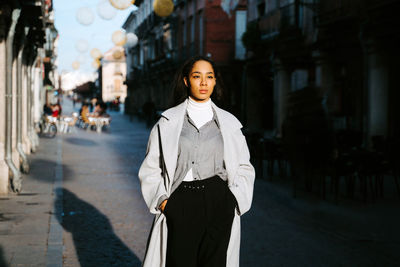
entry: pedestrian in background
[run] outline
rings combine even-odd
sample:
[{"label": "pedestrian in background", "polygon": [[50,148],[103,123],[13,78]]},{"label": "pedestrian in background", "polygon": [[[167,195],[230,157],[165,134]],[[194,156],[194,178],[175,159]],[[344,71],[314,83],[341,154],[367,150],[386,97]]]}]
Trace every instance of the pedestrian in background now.
[{"label": "pedestrian in background", "polygon": [[61,108],[59,104],[55,104],[51,106],[52,110],[52,117],[58,118],[61,114]]},{"label": "pedestrian in background", "polygon": [[174,96],[175,106],[162,113],[161,117],[150,133],[146,156],[139,170],[139,176],[143,195],[151,213],[156,214],[149,238],[144,263],[144,267],[189,267],[202,266],[206,267],[239,266],[240,230],[240,216],[249,210],[251,206],[255,173],[250,161],[250,157],[245,138],[241,131],[242,125],[233,115],[215,105],[213,101],[221,101],[223,94],[222,79],[214,64],[210,59],[198,56],[188,60],[177,74],[174,85]]},{"label": "pedestrian in background", "polygon": [[98,99],[95,97],[91,99],[90,102],[89,110],[90,112],[94,112],[94,110],[98,102]]}]

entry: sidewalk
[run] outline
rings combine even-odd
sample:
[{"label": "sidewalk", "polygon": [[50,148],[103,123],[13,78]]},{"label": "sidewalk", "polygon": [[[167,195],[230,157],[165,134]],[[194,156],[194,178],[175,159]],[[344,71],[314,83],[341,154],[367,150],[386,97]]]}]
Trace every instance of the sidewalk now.
[{"label": "sidewalk", "polygon": [[2,196],[0,199],[0,266],[6,266],[10,267],[19,266],[62,266],[62,229],[53,224],[55,218],[52,215],[54,211],[54,187],[62,174],[62,170],[60,165],[61,147],[61,137],[58,136],[53,139],[40,139],[40,145],[37,152],[29,156],[30,164],[30,173],[23,176],[23,183],[22,192],[17,195]]},{"label": "sidewalk", "polygon": [[316,194],[299,190],[297,198],[293,198],[291,184],[288,178],[281,178],[276,177],[268,179],[256,178],[252,208],[242,219],[242,232],[241,255],[241,266],[400,266],[400,242],[400,213],[400,200],[394,187],[387,188],[385,196],[373,202],[369,201],[365,204],[362,199],[347,199],[342,197],[337,205],[330,195],[327,200],[323,200]]},{"label": "sidewalk", "polygon": [[[140,258],[143,257],[148,231],[147,226],[151,225],[152,217],[144,206],[138,183],[131,184],[132,173],[137,173],[137,167],[145,148],[144,137],[148,137],[148,129],[135,134],[134,139],[126,133],[132,132],[133,124],[123,124],[128,119],[117,113],[113,113],[112,130],[99,134],[95,132],[78,129],[73,133],[56,135],[54,139],[42,138],[37,152],[29,156],[31,173],[23,176],[22,193],[0,196],[0,267],[17,267],[46,266],[50,267],[73,266],[111,266],[106,263],[113,247],[119,252],[112,254],[119,257],[114,266],[123,266],[117,263],[121,261],[128,266],[140,266]],[[123,145],[123,149],[114,151],[123,138],[134,141],[135,147]],[[64,100],[63,113],[68,116],[74,109],[68,100]],[[101,166],[87,174],[87,165],[97,164],[102,157]],[[135,165],[131,167],[132,159],[132,148],[137,149],[140,156],[135,156]],[[117,159],[126,153],[128,162]],[[104,263],[91,265],[96,260]],[[89,188],[90,192],[81,192]],[[75,211],[78,206],[82,209]],[[110,177],[114,178],[110,184]],[[76,212],[80,216],[73,216]],[[117,160],[120,164],[112,161]]]}]

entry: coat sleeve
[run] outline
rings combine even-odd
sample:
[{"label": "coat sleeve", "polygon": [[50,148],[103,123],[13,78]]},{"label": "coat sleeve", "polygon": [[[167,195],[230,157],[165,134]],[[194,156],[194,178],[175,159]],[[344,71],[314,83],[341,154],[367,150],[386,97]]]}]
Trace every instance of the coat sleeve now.
[{"label": "coat sleeve", "polygon": [[250,155],[246,140],[240,128],[233,133],[237,142],[235,142],[237,147],[236,151],[239,160],[237,169],[233,183],[230,185],[230,189],[234,195],[236,199],[238,206],[238,211],[239,215],[242,215],[250,209],[252,203],[254,184],[255,176],[255,172],[254,168],[250,162]]},{"label": "coat sleeve", "polygon": [[161,199],[167,199],[167,192],[164,183],[164,179],[162,176],[162,170],[160,164],[160,154],[157,123],[153,128],[150,134],[147,147],[146,155],[144,160],[139,170],[138,176],[141,184],[141,188],[144,199],[151,213],[155,214],[159,214],[161,212],[158,208]]}]

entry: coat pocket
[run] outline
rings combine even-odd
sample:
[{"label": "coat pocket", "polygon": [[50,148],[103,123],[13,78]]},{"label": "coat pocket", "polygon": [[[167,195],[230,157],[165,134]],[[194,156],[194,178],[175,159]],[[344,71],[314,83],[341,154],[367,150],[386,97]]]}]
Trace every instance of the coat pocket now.
[{"label": "coat pocket", "polygon": [[235,209],[236,207],[237,209],[238,205],[236,198],[232,192],[229,188],[228,186],[227,188],[227,192],[228,196],[231,201],[232,204]]},{"label": "coat pocket", "polygon": [[167,203],[164,209],[164,212],[163,212],[167,217],[167,213],[168,214],[171,207],[172,204],[173,206],[173,202],[176,196],[176,192],[177,191],[173,192],[167,200]]}]

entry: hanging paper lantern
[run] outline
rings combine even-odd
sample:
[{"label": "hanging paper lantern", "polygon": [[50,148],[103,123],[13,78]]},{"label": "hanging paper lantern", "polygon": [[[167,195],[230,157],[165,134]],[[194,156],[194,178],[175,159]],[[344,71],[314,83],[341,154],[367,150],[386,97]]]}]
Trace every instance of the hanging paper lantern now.
[{"label": "hanging paper lantern", "polygon": [[136,34],[132,33],[127,33],[126,36],[127,41],[126,42],[126,46],[129,48],[135,47],[137,45],[138,41],[138,36],[137,38]]},{"label": "hanging paper lantern", "polygon": [[76,42],[75,47],[79,52],[83,53],[87,52],[87,51],[89,47],[89,45],[87,41],[83,39],[81,39]]},{"label": "hanging paper lantern", "polygon": [[86,62],[86,58],[84,54],[80,54],[76,57],[76,61],[80,63],[80,64],[84,64]]},{"label": "hanging paper lantern", "polygon": [[121,59],[123,55],[122,51],[118,50],[117,50],[113,52],[113,58],[119,60],[117,59]]},{"label": "hanging paper lantern", "polygon": [[113,19],[116,15],[117,14],[117,10],[111,6],[109,1],[107,0],[102,0],[98,3],[97,8],[97,12],[100,17],[105,20],[109,20]]},{"label": "hanging paper lantern", "polygon": [[127,9],[128,8],[132,5],[133,5],[135,1],[133,0],[109,0],[110,4],[115,8],[121,10]]},{"label": "hanging paper lantern", "polygon": [[174,5],[172,1],[173,0],[155,0],[153,3],[154,12],[159,16],[162,17],[166,17],[170,15],[173,11],[174,9]]},{"label": "hanging paper lantern", "polygon": [[95,17],[93,12],[90,8],[86,7],[82,7],[78,9],[76,14],[76,18],[79,23],[86,26],[92,24],[94,20]]},{"label": "hanging paper lantern", "polygon": [[101,51],[97,48],[93,48],[90,52],[91,57],[95,59],[100,58],[102,55]]},{"label": "hanging paper lantern", "polygon": [[92,67],[96,69],[98,69],[99,68],[101,64],[99,59],[95,59],[92,63]]},{"label": "hanging paper lantern", "polygon": [[81,64],[77,61],[73,61],[75,62],[72,62],[72,68],[76,70],[79,69],[80,65]]},{"label": "hanging paper lantern", "polygon": [[127,39],[126,35],[123,31],[119,30],[116,30],[112,35],[112,40],[114,44],[118,46],[122,46],[126,43]]}]

